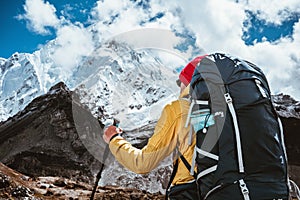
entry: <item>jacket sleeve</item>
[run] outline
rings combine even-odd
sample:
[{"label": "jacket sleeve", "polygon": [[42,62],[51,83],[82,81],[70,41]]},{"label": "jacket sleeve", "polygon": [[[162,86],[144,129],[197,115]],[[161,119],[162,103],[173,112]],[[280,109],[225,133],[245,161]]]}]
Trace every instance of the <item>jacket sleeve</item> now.
[{"label": "jacket sleeve", "polygon": [[155,128],[154,133],[148,141],[147,145],[141,149],[137,149],[124,139],[122,137],[118,136],[112,139],[109,145],[110,149],[112,153],[118,161],[121,164],[130,170],[136,173],[143,174],[148,173],[158,165],[160,161],[161,161],[173,152],[177,144],[178,130],[177,131],[178,116],[176,116],[176,112],[172,108],[172,103],[164,108]]}]

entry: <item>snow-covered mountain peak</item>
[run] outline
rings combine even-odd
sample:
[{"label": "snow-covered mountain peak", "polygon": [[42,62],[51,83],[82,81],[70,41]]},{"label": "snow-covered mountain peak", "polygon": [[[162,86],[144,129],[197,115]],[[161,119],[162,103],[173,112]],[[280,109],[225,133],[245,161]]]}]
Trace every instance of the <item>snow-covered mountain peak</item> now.
[{"label": "snow-covered mountain peak", "polygon": [[[175,83],[177,74],[169,68],[163,65],[160,61],[151,51],[147,50],[135,51],[127,45],[122,44],[115,41],[111,41],[96,52],[102,52],[95,54],[105,56],[92,56],[86,59],[85,63],[89,65],[79,66],[75,73],[85,76],[83,77],[76,77],[77,82],[81,82],[80,86],[76,88],[76,92],[80,94],[82,100],[92,111],[94,115],[106,120],[113,116],[119,118],[123,127],[130,129],[148,122],[157,119],[159,111],[155,112],[151,111],[151,106],[155,104],[162,107],[166,102],[176,98],[178,94],[178,89]],[[103,114],[99,113],[99,107]]]},{"label": "snow-covered mountain peak", "polygon": [[0,120],[4,120],[8,117],[13,115],[17,112],[23,109],[32,99],[45,92],[41,87],[41,81],[39,76],[36,70],[36,64],[33,60],[34,55],[23,53],[15,53],[8,59],[2,62],[0,66],[1,70],[0,81],[0,86],[1,90],[0,93],[0,105],[2,106],[0,116]]},{"label": "snow-covered mountain peak", "polygon": [[[0,121],[4,120],[21,110],[34,98],[47,92],[51,86],[61,81],[65,82],[72,90],[83,88],[89,96],[81,98],[90,106],[93,114],[97,115],[96,111],[101,107],[105,107],[107,116],[117,115],[122,119],[125,111],[127,116],[134,111],[140,112],[150,108],[152,104],[163,104],[172,99],[176,98],[178,89],[174,83],[177,75],[174,68],[180,67],[180,62],[175,66],[167,66],[159,56],[159,52],[149,49],[140,49],[136,50],[128,44],[114,40],[110,40],[102,44],[89,55],[82,57],[78,65],[70,69],[65,69],[57,64],[53,58],[53,53],[57,47],[56,40],[50,42],[41,49],[32,54],[22,53],[16,53],[7,59],[2,59],[0,65],[0,95],[1,106]],[[152,113],[153,117],[139,116],[145,121],[154,119],[157,114],[148,110],[145,112]],[[175,56],[170,54],[168,59],[172,60]],[[122,96],[121,100],[115,97]]]}]

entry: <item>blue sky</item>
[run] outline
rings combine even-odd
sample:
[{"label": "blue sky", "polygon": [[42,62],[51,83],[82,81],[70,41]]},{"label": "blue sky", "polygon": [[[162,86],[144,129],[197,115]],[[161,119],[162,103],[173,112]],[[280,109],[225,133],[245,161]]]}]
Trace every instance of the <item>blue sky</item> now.
[{"label": "blue sky", "polygon": [[[29,30],[25,20],[16,19],[18,18],[16,17],[25,13],[24,6],[25,0],[19,0],[15,1],[1,1],[0,6],[1,11],[0,12],[1,19],[0,24],[1,30],[0,45],[1,43],[0,53],[0,57],[7,58],[15,52],[26,52],[31,53],[39,48],[39,44],[45,44],[46,42],[55,38],[56,34],[54,29],[49,28],[50,33],[46,34],[39,34],[31,30]],[[248,17],[248,19],[244,21],[244,26],[249,27],[249,29],[243,31],[243,35],[242,38],[246,45],[253,45],[254,42],[261,42],[263,39],[269,41],[273,42],[282,37],[292,37],[293,26],[299,19],[299,13],[293,14],[280,24],[269,23],[264,19],[257,18],[257,13],[248,10],[244,10]],[[81,22],[85,26],[89,26],[89,18],[91,18],[90,11],[95,6],[96,0],[87,0],[83,1],[79,0],[49,0],[47,1],[56,8],[56,15],[59,17],[64,17],[74,23],[77,21]],[[154,20],[163,16],[162,12],[149,20]],[[147,8],[147,3],[139,3],[142,7]]]},{"label": "blue sky", "polygon": [[19,14],[23,11],[23,1],[1,1],[0,6],[1,11],[0,12],[1,19],[0,23],[1,31],[0,43],[1,45],[0,52],[0,56],[7,58],[16,51],[30,51],[34,50],[39,42],[44,42],[44,38],[36,35],[27,30],[25,22],[21,22],[14,17]]},{"label": "blue sky", "polygon": [[[53,39],[56,37],[55,30],[50,28],[50,33],[41,35],[28,29],[25,20],[17,19],[17,16],[24,14],[25,10],[24,9],[25,0],[16,0],[12,1],[0,1],[0,15],[1,19],[0,24],[1,29],[0,44],[1,45],[0,52],[0,57],[7,58],[11,56],[15,52],[22,52],[31,53],[36,50],[38,50],[39,44],[44,44],[48,41]],[[49,3],[54,5],[56,9],[56,14],[59,16],[63,16],[69,20],[73,22],[78,21],[82,22],[86,26],[90,25],[89,24],[90,9],[94,7],[96,0],[48,0]]]},{"label": "blue sky", "polygon": [[294,24],[299,20],[300,13],[296,13],[292,15],[283,21],[282,24],[278,24],[270,23],[266,22],[266,20],[258,18],[256,13],[254,13],[250,11],[244,11],[247,13],[248,19],[244,21],[244,26],[251,26],[248,30],[243,33],[243,38],[245,42],[245,44],[249,45],[253,45],[255,41],[256,42],[262,42],[263,40],[264,39],[268,41],[273,42],[283,37],[292,37],[293,32],[293,28]]},{"label": "blue sky", "polygon": [[15,52],[33,53],[51,40],[57,39],[60,47],[53,53],[53,60],[68,68],[72,68],[77,58],[90,52],[95,42],[92,35],[87,27],[92,24],[98,32],[101,39],[140,28],[163,28],[169,30],[177,30],[176,35],[187,34],[186,40],[173,46],[174,50],[181,50],[194,57],[191,48],[200,47],[205,53],[218,52],[223,52],[239,56],[251,61],[263,68],[275,93],[283,92],[292,94],[296,93],[300,99],[300,49],[300,7],[299,0],[290,0],[286,1],[278,0],[205,0],[201,1],[193,0],[175,0],[171,1],[155,0],[47,0],[16,0],[14,1],[1,1],[0,6],[1,26],[0,45],[0,57],[8,58]]}]

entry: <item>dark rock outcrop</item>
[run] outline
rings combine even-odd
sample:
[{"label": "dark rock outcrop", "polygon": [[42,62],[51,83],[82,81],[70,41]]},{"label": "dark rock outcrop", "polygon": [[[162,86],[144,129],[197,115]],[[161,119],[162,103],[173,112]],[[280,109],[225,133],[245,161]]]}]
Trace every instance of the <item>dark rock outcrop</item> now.
[{"label": "dark rock outcrop", "polygon": [[287,95],[280,94],[273,97],[273,99],[275,108],[279,115],[281,119],[283,126],[285,137],[285,142],[288,156],[289,168],[289,174],[291,179],[295,181],[300,186],[300,102]]},{"label": "dark rock outcrop", "polygon": [[[50,89],[48,93],[35,99],[22,111],[0,124],[0,161],[10,167],[20,172],[32,177],[45,176],[59,176],[90,183],[94,183],[94,179],[95,175],[99,169],[101,164],[97,159],[88,152],[79,136],[73,119],[74,109],[72,107],[77,106],[76,112],[80,112],[80,115],[87,116],[84,120],[94,119],[98,124],[97,120],[92,117],[90,113],[79,104],[72,104],[72,92],[68,89],[64,83],[58,83]],[[101,131],[93,134],[102,135]],[[87,121],[85,128],[89,125],[90,121]]]}]

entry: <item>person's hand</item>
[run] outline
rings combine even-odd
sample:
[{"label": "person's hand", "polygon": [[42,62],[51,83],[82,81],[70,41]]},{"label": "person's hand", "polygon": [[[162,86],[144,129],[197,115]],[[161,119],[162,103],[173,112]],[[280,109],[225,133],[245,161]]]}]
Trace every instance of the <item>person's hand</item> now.
[{"label": "person's hand", "polygon": [[110,126],[104,130],[103,138],[106,143],[108,144],[110,141],[110,140],[114,135],[122,133],[122,129],[118,128],[115,126],[112,125]]}]

